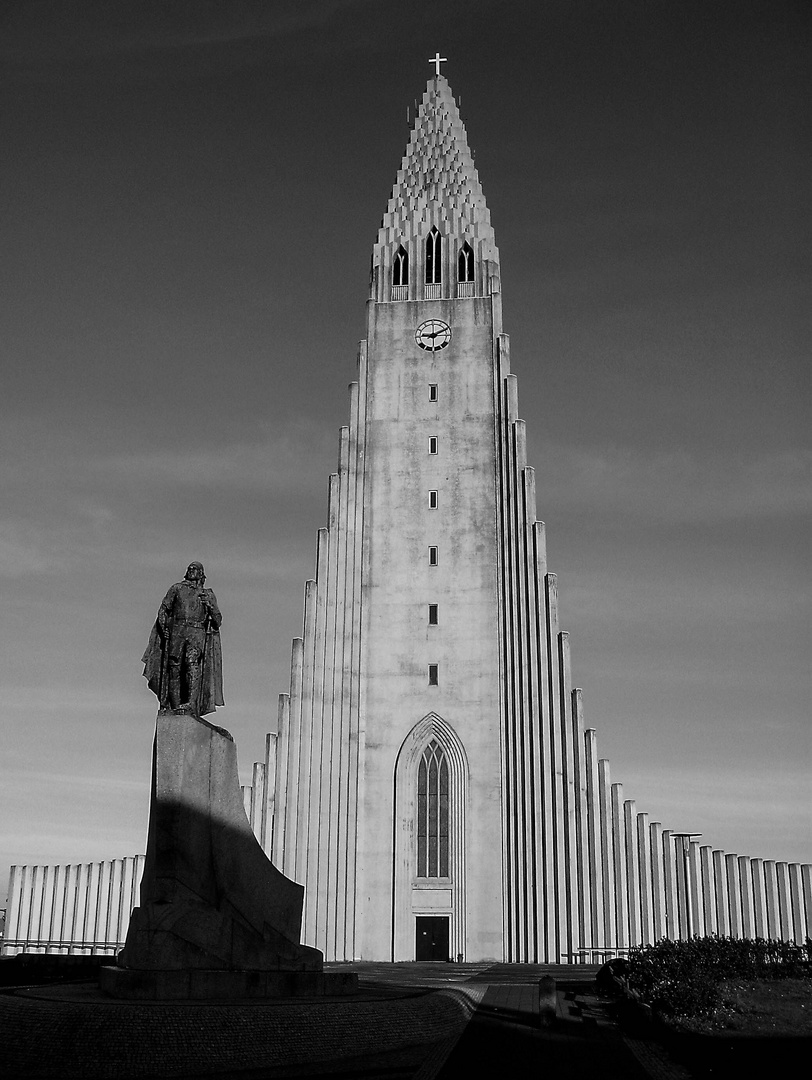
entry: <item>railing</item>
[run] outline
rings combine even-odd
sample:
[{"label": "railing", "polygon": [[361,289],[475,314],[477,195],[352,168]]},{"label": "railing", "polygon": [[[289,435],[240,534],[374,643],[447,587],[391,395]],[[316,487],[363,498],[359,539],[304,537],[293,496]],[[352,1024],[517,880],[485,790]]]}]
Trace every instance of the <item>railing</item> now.
[{"label": "railing", "polygon": [[627,956],[630,950],[629,946],[602,946],[600,947],[581,947],[573,951],[563,954],[569,957],[571,963],[601,964],[617,956]]},{"label": "railing", "polygon": [[0,955],[11,956],[21,953],[41,955],[114,955],[124,947],[124,942],[41,939],[24,937],[0,940]]},{"label": "railing", "polygon": [[431,284],[426,283],[424,297],[426,300],[441,299],[441,283]]},{"label": "railing", "polygon": [[467,282],[458,282],[457,287],[457,297],[462,298],[473,297],[475,294],[475,281],[469,281]]},{"label": "railing", "polygon": [[391,291],[391,301],[399,301],[408,300],[409,289],[408,285],[393,285]]}]

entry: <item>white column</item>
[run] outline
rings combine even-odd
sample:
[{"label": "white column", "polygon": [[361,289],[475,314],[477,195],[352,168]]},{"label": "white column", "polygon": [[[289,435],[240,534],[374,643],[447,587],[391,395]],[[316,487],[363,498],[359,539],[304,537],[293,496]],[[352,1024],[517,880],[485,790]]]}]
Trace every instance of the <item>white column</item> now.
[{"label": "white column", "polygon": [[714,869],[713,865],[712,850],[711,845],[703,845],[700,849],[701,883],[704,930],[705,935],[717,934],[717,924]]},{"label": "white column", "polygon": [[552,757],[552,770],[550,778],[553,795],[553,822],[555,881],[552,899],[557,915],[557,942],[552,958],[554,962],[567,962],[567,958],[562,955],[562,925],[566,926],[567,867],[565,845],[566,824],[564,806],[564,767],[560,719],[560,676],[558,634],[558,601],[557,576],[548,572],[546,576],[546,612],[549,701],[550,710],[548,734]]},{"label": "white column", "polygon": [[690,918],[688,876],[689,872],[687,855],[688,847],[688,839],[684,836],[676,836],[676,856],[675,875],[677,887],[678,924],[680,939],[685,940],[690,936]]},{"label": "white column", "polygon": [[100,903],[103,871],[103,863],[91,863],[89,878],[87,904],[85,912],[84,939],[90,955],[95,955],[97,951],[95,946],[98,939],[99,907]]},{"label": "white column", "polygon": [[252,777],[252,786],[253,792],[250,823],[253,831],[259,843],[262,844],[263,809],[266,802],[266,773],[264,761],[253,762]]},{"label": "white column", "polygon": [[717,931],[720,936],[730,936],[730,921],[727,880],[727,865],[724,851],[715,848],[713,852],[713,861],[716,897],[716,911]]},{"label": "white column", "polygon": [[617,947],[625,947],[629,944],[628,933],[628,882],[626,870],[626,846],[625,823],[623,811],[623,788],[621,783],[613,783],[611,789],[612,828],[614,852],[615,896],[615,907],[617,919]]},{"label": "white column", "polygon": [[568,631],[559,631],[560,684],[560,713],[563,777],[563,807],[565,834],[565,865],[568,869],[564,876],[566,889],[565,893],[567,908],[566,926],[567,930],[566,938],[562,945],[564,954],[570,962],[574,961],[573,951],[579,944],[579,902],[577,890],[580,855],[577,840],[577,797],[576,782],[577,778],[575,761],[576,753],[573,737],[570,642]]},{"label": "white column", "polygon": [[[297,879],[296,866],[296,848],[299,842],[298,822],[299,812],[299,794],[298,787],[301,750],[304,655],[304,638],[295,638],[292,643],[291,676],[291,688],[288,718],[288,753],[283,845],[283,861],[276,865],[288,876]],[[307,613],[312,604],[308,604],[308,597],[316,583],[308,580],[305,584],[305,624],[307,620]]]},{"label": "white column", "polygon": [[[20,937],[20,926],[23,875],[24,868],[16,865],[10,868],[5,935],[5,941],[9,942]],[[4,945],[2,949],[2,955],[16,955],[19,950],[9,945]]]},{"label": "white column", "polygon": [[688,899],[690,915],[690,931],[692,935],[704,936],[705,932],[704,909],[702,900],[700,858],[699,854],[700,850],[698,841],[692,840],[688,847],[688,864],[689,878]]},{"label": "white column", "polygon": [[678,855],[675,838],[670,830],[664,830],[662,834],[663,848],[663,859],[666,918],[666,936],[672,940],[678,940],[680,936],[680,927],[677,878]]},{"label": "white column", "polygon": [[549,681],[546,673],[550,662],[546,630],[546,580],[547,576],[546,531],[544,522],[535,522],[534,527],[535,574],[536,605],[541,622],[536,646],[538,671],[538,739],[540,747],[541,812],[542,863],[541,867],[542,895],[542,923],[539,934],[543,957],[549,961],[555,959],[556,937],[556,908],[554,900],[556,894],[554,786],[552,780],[554,767],[551,741],[549,736],[551,711]]},{"label": "white column", "polygon": [[640,928],[640,881],[636,830],[637,818],[636,804],[634,800],[625,800],[623,804],[625,842],[626,852],[626,873],[627,881],[629,945],[637,945],[641,943]]},{"label": "white column", "polygon": [[67,866],[66,883],[66,903],[63,921],[63,938],[68,944],[67,953],[74,953],[74,944],[77,940],[77,909],[79,889],[81,877],[81,865],[75,864]]},{"label": "white column", "polygon": [[765,860],[763,864],[766,901],[767,923],[767,935],[770,939],[781,940],[781,925],[778,900],[778,884],[775,861]]},{"label": "white column", "polygon": [[136,860],[132,857],[125,857],[123,861],[121,889],[121,900],[118,923],[116,934],[118,941],[123,943],[125,941],[133,906],[134,880],[136,868]]},{"label": "white column", "polygon": [[789,863],[788,867],[791,909],[791,915],[794,941],[799,945],[803,945],[805,938],[806,920],[805,916],[800,863]]},{"label": "white column", "polygon": [[115,859],[111,861],[110,885],[109,890],[110,900],[108,910],[106,941],[112,954],[119,944],[123,944],[123,939],[119,938],[118,932],[121,915],[121,910],[124,905],[122,891],[124,871],[124,859]]},{"label": "white column", "polygon": [[776,862],[776,874],[778,890],[778,904],[781,929],[780,937],[786,941],[792,941],[793,933],[790,902],[788,864],[784,862]]},{"label": "white column", "polygon": [[738,857],[732,853],[726,855],[728,902],[728,906],[730,922],[730,928],[729,932],[731,937],[738,938],[742,937],[741,928],[741,902]]},{"label": "white column", "polygon": [[741,927],[743,938],[751,940],[754,936],[754,923],[753,900],[752,877],[749,856],[740,856],[738,862],[738,870],[740,893],[742,922]]},{"label": "white column", "polygon": [[43,880],[44,867],[36,865],[31,868],[30,881],[30,893],[27,924],[25,928],[25,939],[33,944],[27,945],[26,952],[38,952],[37,947],[32,943],[38,940],[42,906]]},{"label": "white column", "polygon": [[663,854],[663,832],[661,822],[651,822],[649,843],[651,862],[651,893],[653,940],[658,941],[666,936],[667,925],[666,908],[666,897]]},{"label": "white column", "polygon": [[287,790],[289,767],[289,760],[291,752],[290,725],[290,694],[280,694],[278,698],[276,771],[274,812],[271,841],[272,861],[277,868],[284,871],[284,856],[287,810]]},{"label": "white column", "polygon": [[50,945],[48,951],[60,955],[66,953],[64,926],[67,900],[68,866],[62,865],[56,867],[56,877],[54,885],[54,895],[49,936]]},{"label": "white column", "polygon": [[643,945],[653,943],[654,938],[652,909],[652,878],[650,836],[650,828],[648,814],[642,812],[637,814],[636,826],[637,834],[637,848],[640,888],[639,892],[640,900],[640,940]]},{"label": "white column", "polygon": [[762,860],[758,858],[751,858],[750,863],[750,878],[753,901],[753,922],[754,936],[758,938],[765,938],[769,936],[767,929],[766,898],[763,864]]},{"label": "white column", "polygon": [[[580,948],[591,949],[595,943],[592,936],[591,904],[592,884],[589,855],[589,819],[587,805],[586,759],[584,737],[583,701],[581,688],[574,688],[571,693],[572,738],[574,766],[575,826],[578,863],[578,892],[577,899]],[[581,962],[591,962],[589,951],[580,956]]]},{"label": "white column", "polygon": [[56,867],[43,865],[41,881],[41,900],[38,906],[38,923],[32,936],[43,944],[35,950],[44,954],[48,951],[47,944],[50,936],[51,920],[53,910],[55,877]]},{"label": "white column", "polygon": [[[589,866],[591,935],[593,947],[602,947],[605,943],[605,930],[603,918],[603,882],[601,857],[600,806],[596,733],[594,729],[588,729],[584,732],[586,772],[587,823],[587,853]],[[592,957],[593,963],[596,958],[593,953]]]},{"label": "white column", "polygon": [[801,864],[801,878],[806,920],[804,931],[805,937],[812,937],[812,864]]},{"label": "white column", "polygon": [[267,733],[265,744],[265,777],[266,781],[265,798],[262,810],[261,844],[267,856],[272,859],[272,846],[276,774],[276,756],[278,733]]},{"label": "white column", "polygon": [[612,824],[610,766],[607,759],[599,759],[598,765],[599,773],[599,789],[601,856],[603,891],[602,906],[604,929],[604,943],[613,952],[618,946],[615,902],[614,846]]}]

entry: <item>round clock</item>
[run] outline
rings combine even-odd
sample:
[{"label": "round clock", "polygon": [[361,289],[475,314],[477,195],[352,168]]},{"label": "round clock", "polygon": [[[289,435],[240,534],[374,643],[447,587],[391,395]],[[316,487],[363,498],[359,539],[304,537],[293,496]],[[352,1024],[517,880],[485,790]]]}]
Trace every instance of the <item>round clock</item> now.
[{"label": "round clock", "polygon": [[451,340],[451,329],[445,322],[433,319],[425,321],[418,326],[415,332],[415,342],[422,349],[433,352],[445,348]]}]

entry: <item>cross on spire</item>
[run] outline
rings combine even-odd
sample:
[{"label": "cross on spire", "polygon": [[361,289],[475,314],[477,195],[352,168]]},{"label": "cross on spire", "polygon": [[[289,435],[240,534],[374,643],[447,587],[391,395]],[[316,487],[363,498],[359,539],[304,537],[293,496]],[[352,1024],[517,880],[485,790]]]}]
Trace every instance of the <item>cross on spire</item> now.
[{"label": "cross on spire", "polygon": [[433,58],[430,58],[429,62],[435,64],[435,75],[439,77],[441,73],[440,68],[440,64],[443,62],[447,62],[447,58],[441,57],[438,50]]}]

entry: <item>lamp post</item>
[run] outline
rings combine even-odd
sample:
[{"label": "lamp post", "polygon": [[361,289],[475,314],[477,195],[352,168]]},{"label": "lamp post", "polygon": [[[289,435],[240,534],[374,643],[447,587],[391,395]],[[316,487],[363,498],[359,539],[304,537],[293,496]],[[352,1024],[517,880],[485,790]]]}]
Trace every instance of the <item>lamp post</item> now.
[{"label": "lamp post", "polygon": [[685,901],[686,923],[686,938],[690,939],[693,932],[690,890],[689,857],[689,848],[692,839],[702,836],[701,832],[673,832],[673,836],[681,840],[683,859],[683,888]]}]

